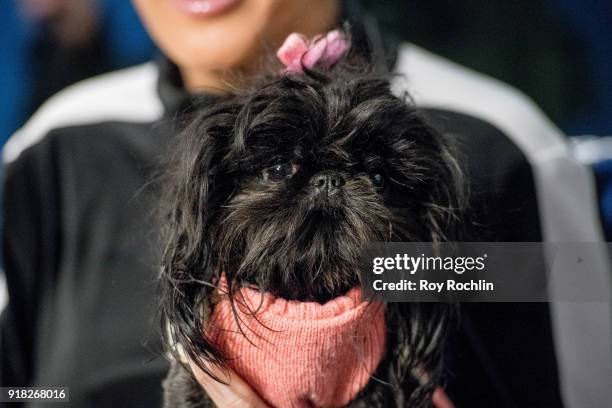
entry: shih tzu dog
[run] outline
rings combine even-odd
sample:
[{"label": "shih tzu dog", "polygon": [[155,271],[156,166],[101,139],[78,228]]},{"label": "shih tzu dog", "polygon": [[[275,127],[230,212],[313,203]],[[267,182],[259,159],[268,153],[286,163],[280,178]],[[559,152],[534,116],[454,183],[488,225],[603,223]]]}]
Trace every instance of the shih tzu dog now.
[{"label": "shih tzu dog", "polygon": [[434,303],[408,303],[386,304],[361,300],[359,266],[361,249],[367,242],[382,241],[440,242],[455,233],[462,194],[460,173],[448,142],[427,124],[414,106],[391,92],[389,78],[376,75],[349,50],[347,36],[336,30],[311,42],[293,33],[277,54],[285,69],[261,79],[250,89],[237,92],[198,112],[181,136],[167,170],[163,203],[162,313],[165,342],[174,361],[164,385],[166,407],[201,407],[214,406],[198,383],[193,379],[188,360],[210,375],[212,366],[231,368],[273,407],[350,407],[431,406],[432,395],[443,380],[443,345],[452,307]]}]

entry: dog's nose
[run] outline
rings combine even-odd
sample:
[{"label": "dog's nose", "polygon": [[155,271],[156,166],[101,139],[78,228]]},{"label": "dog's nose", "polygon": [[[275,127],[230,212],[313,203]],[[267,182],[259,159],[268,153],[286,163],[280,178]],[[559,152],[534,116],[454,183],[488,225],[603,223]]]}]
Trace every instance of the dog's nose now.
[{"label": "dog's nose", "polygon": [[345,179],[339,173],[333,172],[322,172],[315,175],[311,178],[311,183],[314,188],[316,192],[331,195],[337,193],[345,183]]}]

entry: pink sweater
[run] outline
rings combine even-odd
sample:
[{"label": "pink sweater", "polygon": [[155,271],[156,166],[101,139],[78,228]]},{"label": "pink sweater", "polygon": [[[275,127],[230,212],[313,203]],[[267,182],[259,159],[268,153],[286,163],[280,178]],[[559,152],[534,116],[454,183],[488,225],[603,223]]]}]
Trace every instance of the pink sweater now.
[{"label": "pink sweater", "polygon": [[216,305],[210,324],[208,333],[229,360],[227,364],[270,404],[276,407],[336,407],[343,406],[350,402],[367,383],[384,355],[385,350],[386,330],[383,304],[362,302],[359,288],[354,288],[345,295],[332,300],[323,305],[313,302],[289,301],[275,297],[268,293],[263,295],[253,289],[243,288],[236,297],[235,304],[241,320],[240,327],[245,335],[241,334],[234,318],[229,300],[223,299]]}]

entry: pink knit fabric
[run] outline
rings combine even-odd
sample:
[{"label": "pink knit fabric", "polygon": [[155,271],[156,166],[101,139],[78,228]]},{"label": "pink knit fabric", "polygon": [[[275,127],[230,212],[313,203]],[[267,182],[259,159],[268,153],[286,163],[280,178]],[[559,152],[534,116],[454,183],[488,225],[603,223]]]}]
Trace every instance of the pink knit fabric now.
[{"label": "pink knit fabric", "polygon": [[263,294],[253,289],[243,288],[236,296],[235,304],[241,320],[240,327],[245,335],[241,334],[236,323],[229,300],[225,297],[216,305],[207,333],[228,358],[228,365],[270,404],[276,407],[336,407],[343,406],[350,402],[366,384],[376,369],[385,352],[386,330],[383,304],[362,302],[360,289],[354,288],[345,295],[334,299],[322,305],[315,302],[299,302],[276,298],[269,293]]}]

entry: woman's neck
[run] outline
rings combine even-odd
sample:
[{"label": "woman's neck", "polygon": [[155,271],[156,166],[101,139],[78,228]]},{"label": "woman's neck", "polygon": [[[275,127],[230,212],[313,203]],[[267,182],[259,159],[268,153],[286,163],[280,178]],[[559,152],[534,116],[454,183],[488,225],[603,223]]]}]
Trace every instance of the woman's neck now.
[{"label": "woman's neck", "polygon": [[[201,69],[201,67],[179,67],[185,89],[191,93],[201,93],[205,89],[206,93],[221,94],[235,86],[239,86],[256,72],[258,67],[262,67],[260,63],[271,49],[267,47],[261,47],[244,55],[243,61],[237,66],[230,69]],[[313,37],[318,34],[324,33],[337,26],[340,14],[341,1],[328,1],[323,3],[326,7],[317,7],[310,10],[309,18],[297,22],[293,21],[294,31],[302,33],[308,37]],[[267,40],[272,47],[279,47],[289,33],[284,32],[282,35],[279,31],[274,37]]]},{"label": "woman's neck", "polygon": [[230,76],[228,73],[221,70],[200,70],[181,67],[180,69],[183,85],[188,92],[192,94],[202,93],[204,91],[210,94],[223,94],[232,84],[230,77],[236,74]]}]

